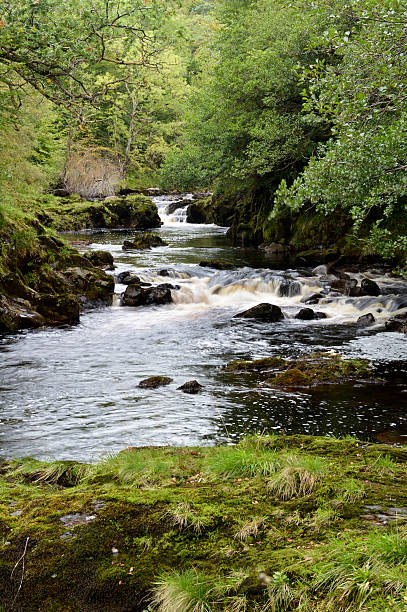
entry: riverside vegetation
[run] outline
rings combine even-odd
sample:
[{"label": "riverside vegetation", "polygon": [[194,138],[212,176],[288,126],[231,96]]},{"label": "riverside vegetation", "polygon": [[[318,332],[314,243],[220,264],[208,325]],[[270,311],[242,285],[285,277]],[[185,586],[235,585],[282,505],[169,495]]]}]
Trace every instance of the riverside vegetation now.
[{"label": "riverside vegetation", "polygon": [[94,465],[63,461],[47,463],[32,459],[3,461],[0,471],[1,601],[6,610],[134,610],[163,612],[301,610],[312,611],[357,610],[381,612],[407,609],[406,563],[407,559],[407,450],[383,445],[363,443],[354,438],[337,439],[306,436],[249,436],[233,447],[197,448],[129,448]]}]

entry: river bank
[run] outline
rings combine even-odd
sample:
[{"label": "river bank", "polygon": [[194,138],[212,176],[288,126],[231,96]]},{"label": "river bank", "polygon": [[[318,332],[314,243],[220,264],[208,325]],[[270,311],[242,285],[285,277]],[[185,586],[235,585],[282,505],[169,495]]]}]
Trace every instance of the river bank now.
[{"label": "river bank", "polygon": [[399,448],[360,442],[353,438],[339,439],[304,436],[251,436],[232,447],[146,448],[128,449],[93,466],[71,462],[46,463],[31,459],[2,462],[0,469],[0,575],[0,600],[6,610],[125,611],[186,612],[190,610],[227,611],[304,610],[308,611],[353,610],[380,611],[405,608],[407,585],[403,569],[407,560],[406,543],[407,495],[407,453]]}]

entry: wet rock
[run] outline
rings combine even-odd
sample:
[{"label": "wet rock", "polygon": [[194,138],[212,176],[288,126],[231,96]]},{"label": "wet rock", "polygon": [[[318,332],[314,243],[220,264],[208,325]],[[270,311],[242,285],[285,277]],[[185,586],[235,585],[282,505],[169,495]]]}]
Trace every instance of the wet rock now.
[{"label": "wet rock", "polygon": [[186,199],[178,201],[172,202],[167,206],[167,214],[170,215],[174,213],[177,210],[191,204],[191,200],[189,199]]},{"label": "wet rock", "polygon": [[335,279],[331,284],[331,289],[336,290],[345,295],[349,295],[352,290],[357,286],[357,280],[350,277],[346,279]]},{"label": "wet rock", "polygon": [[96,515],[92,515],[85,513],[76,513],[72,514],[68,514],[64,516],[60,517],[60,521],[66,526],[73,526],[84,525],[96,519]]},{"label": "wet rock", "polygon": [[135,275],[134,275],[132,271],[128,270],[129,271],[124,271],[116,275],[115,276],[117,282],[121,284],[128,284],[124,281],[129,278],[139,278],[138,282],[140,282],[140,278]]},{"label": "wet rock", "polygon": [[286,360],[278,356],[272,356],[254,360],[234,360],[228,363],[222,367],[222,370],[229,372],[256,372],[265,371],[270,369],[279,367],[285,364]]},{"label": "wet rock", "polygon": [[357,325],[360,326],[369,326],[375,323],[376,320],[372,313],[367,313],[367,314],[360,316],[357,320]]},{"label": "wet rock", "polygon": [[172,378],[163,376],[153,376],[148,378],[141,381],[138,385],[139,387],[153,389],[170,384],[173,380]]},{"label": "wet rock", "polygon": [[385,323],[385,327],[386,331],[405,333],[407,333],[407,313],[404,313],[397,315]]},{"label": "wet rock", "polygon": [[97,307],[103,305],[111,305],[115,286],[114,278],[98,268],[86,269],[78,267],[72,267],[63,271],[64,276],[72,287],[74,292],[79,298],[83,306],[88,307]]},{"label": "wet rock", "polygon": [[315,318],[315,314],[313,310],[310,308],[302,308],[295,316],[294,318],[304,320],[311,320]]},{"label": "wet rock", "polygon": [[218,270],[230,270],[235,268],[236,267],[232,264],[228,263],[217,260],[209,260],[205,261],[201,261],[199,264],[200,267],[207,267],[212,268]]},{"label": "wet rock", "polygon": [[361,289],[363,293],[363,295],[372,296],[377,296],[381,295],[381,292],[380,288],[377,283],[370,279],[366,278],[364,278],[361,282]]},{"label": "wet rock", "polygon": [[134,237],[133,240],[126,240],[123,242],[122,249],[125,250],[139,250],[150,249],[151,247],[166,246],[169,244],[156,234],[141,234]]},{"label": "wet rock", "polygon": [[100,250],[101,251],[96,251],[85,253],[84,257],[90,261],[94,266],[99,267],[105,270],[113,270],[114,268],[113,262],[113,258],[112,254],[108,251],[104,251]]},{"label": "wet rock", "polygon": [[71,295],[42,295],[39,304],[37,308],[39,313],[45,318],[48,324],[57,326],[67,324],[71,325],[79,322],[80,307],[79,300],[75,297]]},{"label": "wet rock", "polygon": [[121,306],[136,306],[159,305],[167,304],[172,302],[171,290],[166,286],[159,285],[154,287],[143,287],[140,285],[129,285],[123,294],[121,300]]},{"label": "wet rock", "polygon": [[167,288],[171,290],[178,290],[180,289],[180,285],[175,285],[168,283],[163,283],[159,285],[161,286],[159,287],[163,288]]},{"label": "wet rock", "polygon": [[266,322],[277,322],[283,320],[284,316],[282,312],[280,307],[272,304],[266,303],[262,303],[234,316],[233,318],[245,318],[254,319]]},{"label": "wet rock", "polygon": [[169,271],[167,269],[163,269],[158,272],[159,275],[163,277],[169,277],[170,275]]},{"label": "wet rock", "polygon": [[309,304],[317,304],[322,297],[323,297],[322,293],[310,292],[301,298],[300,302],[302,303]]},{"label": "wet rock", "polygon": [[324,319],[328,318],[326,314],[320,311],[316,311],[314,314],[314,318],[318,320]]},{"label": "wet rock", "polygon": [[181,386],[177,388],[177,390],[181,390],[185,393],[194,394],[201,392],[204,387],[198,382],[198,381],[194,380],[193,381],[189,381],[185,383]]},{"label": "wet rock", "polygon": [[347,294],[348,295],[351,297],[359,297],[364,295],[364,294],[361,287],[360,286],[351,287]]}]

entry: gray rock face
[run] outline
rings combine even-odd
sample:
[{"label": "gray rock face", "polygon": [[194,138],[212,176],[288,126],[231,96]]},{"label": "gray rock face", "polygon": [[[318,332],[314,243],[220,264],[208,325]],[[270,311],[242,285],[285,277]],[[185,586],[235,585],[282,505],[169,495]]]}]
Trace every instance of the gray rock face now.
[{"label": "gray rock face", "polygon": [[284,316],[281,310],[278,306],[267,303],[262,303],[234,316],[234,318],[243,318],[254,319],[266,322],[277,322],[283,320]]}]

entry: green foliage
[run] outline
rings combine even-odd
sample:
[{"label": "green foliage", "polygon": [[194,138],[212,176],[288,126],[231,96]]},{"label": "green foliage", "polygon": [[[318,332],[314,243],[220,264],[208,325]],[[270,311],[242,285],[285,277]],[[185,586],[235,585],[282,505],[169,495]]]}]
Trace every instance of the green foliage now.
[{"label": "green foliage", "polygon": [[312,41],[312,47],[328,49],[334,59],[326,63],[319,62],[302,69],[302,77],[306,86],[304,90],[304,108],[312,122],[329,121],[332,125],[332,137],[328,143],[320,146],[318,152],[289,188],[285,181],[280,186],[277,201],[296,209],[311,203],[327,214],[339,209],[345,209],[352,217],[355,231],[359,231],[364,223],[370,230],[369,246],[386,257],[407,253],[405,233],[407,176],[405,162],[407,116],[406,111],[405,84],[407,79],[407,66],[404,43],[407,8],[405,2],[372,2],[368,0],[360,0],[356,3],[341,3],[331,14],[331,27]]},{"label": "green foliage", "polygon": [[251,3],[224,1],[217,3],[210,42],[200,53],[206,69],[193,84],[194,88],[186,115],[186,130],[179,143],[179,151],[173,150],[165,161],[161,172],[162,184],[188,186],[212,182],[219,177],[223,179],[232,176],[245,179],[283,171],[285,175],[292,173],[298,165],[302,167],[305,158],[313,152],[322,127],[309,127],[301,114],[301,91],[293,68],[300,57],[311,63],[315,53],[305,51],[311,37],[319,32],[324,19],[324,11],[317,12],[307,4],[299,13],[296,7],[260,0]]}]

